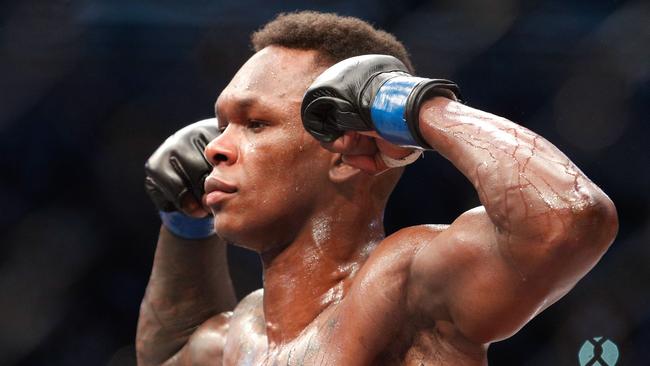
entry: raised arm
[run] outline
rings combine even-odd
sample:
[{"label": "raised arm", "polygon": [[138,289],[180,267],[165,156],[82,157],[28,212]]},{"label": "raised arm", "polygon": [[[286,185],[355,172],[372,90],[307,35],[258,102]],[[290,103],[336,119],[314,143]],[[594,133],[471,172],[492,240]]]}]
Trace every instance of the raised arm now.
[{"label": "raised arm", "polygon": [[451,320],[465,336],[479,344],[509,337],[539,312],[557,300],[594,266],[612,242],[617,230],[617,220],[614,205],[604,193],[579,170],[566,156],[544,138],[510,121],[445,98],[435,98],[423,104],[420,110],[420,130],[426,142],[457,167],[474,185],[483,206],[462,215],[448,229],[425,246],[412,262],[412,292],[419,311],[431,313],[437,305],[433,301],[443,299]]},{"label": "raised arm", "polygon": [[151,275],[141,307],[136,339],[137,358],[140,365],[182,365],[196,363],[207,356],[214,362],[218,362],[222,351],[228,326],[229,312],[235,306],[235,297],[229,274],[226,253],[226,244],[214,234],[210,217],[198,218],[204,215],[198,203],[202,195],[204,178],[212,169],[203,156],[203,149],[212,138],[218,136],[216,120],[212,119],[195,123],[179,131],[164,142],[149,159],[145,167],[146,172],[145,189],[161,212],[162,223]]},{"label": "raised arm", "polygon": [[[412,161],[412,149],[434,149],[457,167],[473,184],[483,205],[462,215],[442,233],[432,231],[413,259],[407,292],[409,308],[416,315],[443,321],[473,343],[482,344],[510,336],[534,316],[568,291],[598,260],[612,242],[617,230],[617,218],[613,202],[562,153],[542,137],[508,120],[472,108],[457,102],[458,88],[451,81],[417,78],[409,75],[404,65],[393,57],[380,55],[365,55],[339,62],[320,75],[308,90],[303,101],[303,124],[327,149],[344,154],[344,161],[374,175],[393,166],[405,165]],[[427,238],[427,228],[408,228],[397,237]]]},{"label": "raised arm", "polygon": [[[160,233],[151,275],[140,310],[136,341],[137,356],[139,365],[160,365],[164,363],[178,365],[191,364],[179,361],[189,358],[199,358],[204,354],[209,354],[217,361],[223,347],[228,326],[229,312],[234,308],[235,298],[230,279],[226,257],[226,244],[216,236],[198,240],[179,239],[162,226]],[[188,347],[188,342],[198,329],[210,319],[209,329],[203,328],[204,337],[193,337],[199,342],[206,343],[192,348]]]},{"label": "raised arm", "polygon": [[445,157],[461,171],[473,184],[486,211],[495,227],[497,239],[507,245],[528,241],[551,243],[573,241],[583,237],[591,242],[601,243],[604,239],[609,244],[615,231],[616,216],[613,204],[605,194],[592,182],[558,149],[542,137],[527,129],[508,120],[445,98],[435,98],[424,103],[420,111],[420,130],[425,140],[440,154]]}]

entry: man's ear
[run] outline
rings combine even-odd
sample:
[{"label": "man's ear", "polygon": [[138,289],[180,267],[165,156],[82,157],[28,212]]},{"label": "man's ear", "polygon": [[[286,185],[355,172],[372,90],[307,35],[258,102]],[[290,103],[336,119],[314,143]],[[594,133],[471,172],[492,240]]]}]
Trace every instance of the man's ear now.
[{"label": "man's ear", "polygon": [[358,175],[363,171],[346,163],[342,159],[342,154],[338,153],[334,153],[332,157],[330,166],[329,175],[330,180],[335,183],[342,183]]}]

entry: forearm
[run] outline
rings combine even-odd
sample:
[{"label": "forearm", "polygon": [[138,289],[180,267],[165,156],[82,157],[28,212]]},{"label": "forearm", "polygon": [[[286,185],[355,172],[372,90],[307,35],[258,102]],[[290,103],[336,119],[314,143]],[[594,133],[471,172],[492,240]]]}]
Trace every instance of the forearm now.
[{"label": "forearm", "polygon": [[[443,97],[456,98],[460,92],[453,82],[441,79],[425,79],[410,76],[405,65],[393,57],[384,55],[364,55],[343,60],[322,73],[306,91],[302,106],[303,124],[310,133],[332,151],[345,154],[347,163],[372,174],[406,163],[407,153],[402,147],[418,146],[426,148],[431,147],[451,161],[474,185],[491,221],[496,227],[499,239],[531,241],[560,242],[569,237],[587,242],[599,235],[599,243],[609,243],[616,226],[615,212],[611,201],[563,154],[549,142],[523,127],[502,118],[480,111]],[[604,221],[608,223],[607,230],[594,230],[595,234],[585,235]],[[578,228],[580,235],[573,235],[573,228]],[[355,107],[355,114],[350,111],[350,105]],[[369,143],[369,138],[376,138],[375,143]],[[367,131],[357,135],[353,131]]]},{"label": "forearm", "polygon": [[424,138],[432,147],[449,160],[469,179],[476,189],[480,199],[492,221],[501,232],[524,238],[541,238],[552,241],[583,225],[574,220],[585,218],[595,223],[591,212],[601,210],[610,211],[614,208],[605,194],[595,185],[561,152],[545,139],[525,128],[505,119],[444,98],[435,98],[424,103],[420,111],[420,128]]},{"label": "forearm", "polygon": [[226,244],[216,236],[201,240],[185,240],[172,235],[163,226],[158,241],[151,275],[141,307],[136,341],[138,360],[141,365],[160,364],[180,350],[197,327],[212,316],[224,311],[231,310],[235,304],[235,297],[228,270],[226,251]]}]

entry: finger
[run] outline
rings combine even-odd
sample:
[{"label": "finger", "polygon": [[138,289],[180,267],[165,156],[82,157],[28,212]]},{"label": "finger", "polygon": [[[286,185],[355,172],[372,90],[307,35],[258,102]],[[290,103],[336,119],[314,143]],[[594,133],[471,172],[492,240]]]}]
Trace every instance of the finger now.
[{"label": "finger", "polygon": [[397,145],[386,140],[382,137],[375,131],[359,131],[358,134],[368,137],[372,138],[376,145],[379,151],[392,158],[397,159],[401,158],[410,154],[413,150],[412,148],[408,148]]},{"label": "finger", "polygon": [[181,206],[181,211],[185,214],[189,216],[197,218],[201,218],[206,216],[210,213],[190,194],[185,194],[181,200],[182,202]]},{"label": "finger", "polygon": [[358,131],[359,134],[375,138],[378,138],[383,140],[383,137],[373,130],[369,130],[371,131]]},{"label": "finger", "polygon": [[330,143],[323,143],[323,147],[331,151],[347,155],[371,155],[377,152],[377,148],[374,139],[367,136],[363,136],[353,131],[347,131],[345,134],[334,141]]},{"label": "finger", "polygon": [[378,155],[343,155],[342,158],[343,162],[361,170],[368,174],[373,175],[377,175],[389,169],[384,163],[381,159],[376,158]]},{"label": "finger", "polygon": [[368,155],[343,155],[342,158],[343,162],[349,165],[359,169],[367,173],[373,174],[377,170],[375,161],[373,157]]},{"label": "finger", "polygon": [[376,140],[376,143],[379,151],[381,151],[385,155],[394,159],[399,159],[409,155],[413,152],[413,149],[393,144],[385,140]]}]

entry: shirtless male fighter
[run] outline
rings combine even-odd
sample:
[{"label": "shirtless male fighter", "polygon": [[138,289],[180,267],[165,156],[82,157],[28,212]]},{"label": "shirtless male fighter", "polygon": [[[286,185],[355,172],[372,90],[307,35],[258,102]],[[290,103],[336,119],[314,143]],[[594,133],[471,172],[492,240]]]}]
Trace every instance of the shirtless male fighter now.
[{"label": "shirtless male fighter", "polygon": [[[517,124],[458,102],[457,85],[445,80],[414,78],[404,47],[391,36],[355,19],[303,11],[278,17],[252,36],[256,52],[241,68],[216,100],[216,118],[190,125],[169,138],[148,160],[146,186],[163,219],[151,276],[141,308],[137,334],[137,356],[139,365],[486,365],[488,344],[511,336],[535,316],[568,292],[597,262],[616,236],[617,216],[612,201],[561,152],[542,137]],[[385,237],[382,219],[386,202],[404,167],[423,149],[447,159],[474,184],[482,206],[467,211],[449,225],[425,225],[405,228]],[[236,304],[226,262],[226,242],[257,251],[263,263],[264,286]],[[445,192],[431,192],[430,200]]]}]

